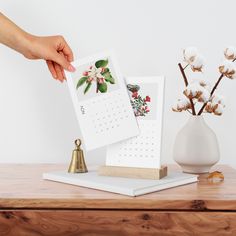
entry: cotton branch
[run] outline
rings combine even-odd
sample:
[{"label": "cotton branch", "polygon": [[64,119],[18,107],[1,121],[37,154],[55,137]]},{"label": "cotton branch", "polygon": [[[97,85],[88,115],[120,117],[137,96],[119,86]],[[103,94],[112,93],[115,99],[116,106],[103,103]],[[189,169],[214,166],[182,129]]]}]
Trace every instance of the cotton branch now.
[{"label": "cotton branch", "polygon": [[[182,63],[178,63],[179,68],[183,77],[186,88],[188,85],[188,81],[186,75],[184,71],[184,69],[181,64]],[[196,115],[196,113],[193,101],[191,98],[189,98],[191,106],[192,114],[195,115]]]},{"label": "cotton branch", "polygon": [[[210,93],[210,97],[213,95],[218,86],[220,82],[224,76],[222,73],[221,75],[218,79],[216,83]],[[201,108],[198,113],[198,115],[201,115],[203,112],[207,104],[207,102],[205,102]]]},{"label": "cotton branch", "polygon": [[[223,79],[224,75],[225,74],[221,74],[216,83],[212,89],[210,93],[211,98],[217,88],[222,79]],[[197,115],[201,115],[203,112],[207,104],[207,102],[205,102],[199,111]],[[235,62],[236,58],[231,61],[234,62]]]}]

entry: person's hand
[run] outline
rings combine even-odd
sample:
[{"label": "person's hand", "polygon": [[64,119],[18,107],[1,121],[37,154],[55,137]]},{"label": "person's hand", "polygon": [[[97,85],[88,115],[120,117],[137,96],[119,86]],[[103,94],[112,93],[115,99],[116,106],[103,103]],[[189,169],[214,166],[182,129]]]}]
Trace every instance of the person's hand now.
[{"label": "person's hand", "polygon": [[71,72],[75,71],[75,68],[70,64],[73,60],[73,54],[70,48],[62,36],[58,36],[40,37],[32,35],[26,32],[19,27],[13,22],[5,16],[0,12],[0,43],[1,43],[17,51],[22,54],[27,58],[32,59],[45,59],[51,73],[54,78],[62,82],[66,79],[63,68]]},{"label": "person's hand", "polygon": [[62,36],[55,36],[41,37],[29,35],[29,45],[26,51],[21,53],[27,58],[30,59],[44,59],[46,62],[49,70],[54,78],[62,82],[66,79],[63,68],[64,69],[74,73],[75,69],[71,64],[73,60],[73,55],[72,51],[65,40]]}]

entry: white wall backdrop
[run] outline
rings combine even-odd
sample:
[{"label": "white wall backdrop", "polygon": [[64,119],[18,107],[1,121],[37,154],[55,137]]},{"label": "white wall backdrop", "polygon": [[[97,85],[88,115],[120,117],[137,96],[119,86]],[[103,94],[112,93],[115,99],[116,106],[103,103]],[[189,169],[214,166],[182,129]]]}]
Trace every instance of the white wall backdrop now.
[{"label": "white wall backdrop", "polygon": [[[195,45],[206,56],[207,65],[202,76],[207,79],[214,81],[218,76],[217,68],[223,57],[223,49],[229,45],[236,45],[235,16],[236,0],[180,0],[176,1],[166,0],[83,0],[37,0],[9,0],[0,2],[0,10],[27,31],[37,35],[47,35],[62,34],[70,44],[76,57],[81,57],[107,49],[112,48],[116,50],[122,71],[126,75],[140,76],[145,75],[157,75],[164,74],[166,78],[163,147],[163,162],[172,163],[172,147],[176,133],[187,120],[188,115],[183,113],[178,114],[171,111],[171,105],[182,87],[183,83],[177,64],[182,58],[182,50],[187,46]],[[79,136],[77,123],[67,87],[65,83],[61,84],[52,79],[43,61],[29,61],[10,49],[0,45],[0,162],[11,163],[69,162],[74,139]],[[220,143],[221,153],[221,162],[236,166],[236,144],[235,140],[236,126],[236,82],[225,79],[220,89],[227,97],[227,107],[222,117],[205,116],[208,123],[216,132]],[[105,153],[103,149],[88,153],[87,162],[91,164],[103,163]]]}]

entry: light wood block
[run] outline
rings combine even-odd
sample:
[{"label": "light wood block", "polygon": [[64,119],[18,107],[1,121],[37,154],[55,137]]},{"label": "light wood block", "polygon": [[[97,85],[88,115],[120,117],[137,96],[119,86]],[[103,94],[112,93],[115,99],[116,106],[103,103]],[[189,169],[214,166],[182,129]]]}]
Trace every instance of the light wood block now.
[{"label": "light wood block", "polygon": [[162,166],[161,169],[143,168],[126,167],[110,166],[101,166],[99,169],[98,174],[101,175],[107,176],[122,177],[131,178],[150,179],[160,179],[166,176],[167,176],[167,166]]}]

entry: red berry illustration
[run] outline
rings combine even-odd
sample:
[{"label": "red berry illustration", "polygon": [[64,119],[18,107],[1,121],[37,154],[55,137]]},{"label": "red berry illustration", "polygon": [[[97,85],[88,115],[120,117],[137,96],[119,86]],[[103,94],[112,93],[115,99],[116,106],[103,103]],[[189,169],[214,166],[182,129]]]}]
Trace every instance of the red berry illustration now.
[{"label": "red berry illustration", "polygon": [[99,84],[103,84],[104,82],[104,78],[98,78],[98,82]]},{"label": "red berry illustration", "polygon": [[84,71],[86,72],[83,72],[83,76],[88,76],[88,71]]},{"label": "red berry illustration", "polygon": [[149,107],[147,106],[147,102],[151,102],[151,100],[150,96],[147,96],[143,97],[137,92],[140,90],[140,86],[138,85],[128,84],[127,87],[128,89],[131,93],[131,104],[134,111],[134,113],[136,117],[141,116],[146,116],[150,111]]},{"label": "red berry illustration", "polygon": [[151,100],[152,99],[148,96],[146,96],[145,101],[146,102],[150,102]]},{"label": "red berry illustration", "polygon": [[132,95],[133,98],[137,98],[138,96],[138,92],[133,92]]}]

